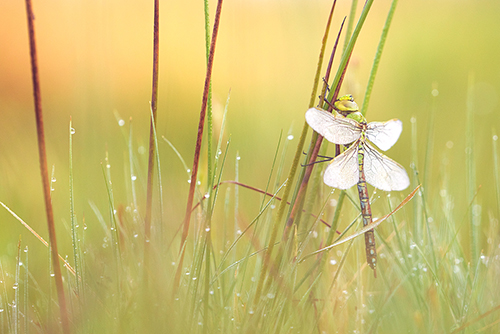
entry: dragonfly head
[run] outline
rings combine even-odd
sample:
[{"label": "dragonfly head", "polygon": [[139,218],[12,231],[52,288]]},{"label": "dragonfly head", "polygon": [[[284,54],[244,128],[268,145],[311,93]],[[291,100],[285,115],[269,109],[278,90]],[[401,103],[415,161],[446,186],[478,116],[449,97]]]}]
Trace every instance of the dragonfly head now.
[{"label": "dragonfly head", "polygon": [[359,108],[352,95],[348,94],[341,97],[337,99],[334,103],[334,109],[340,113],[345,116],[346,115],[350,113],[359,111]]}]

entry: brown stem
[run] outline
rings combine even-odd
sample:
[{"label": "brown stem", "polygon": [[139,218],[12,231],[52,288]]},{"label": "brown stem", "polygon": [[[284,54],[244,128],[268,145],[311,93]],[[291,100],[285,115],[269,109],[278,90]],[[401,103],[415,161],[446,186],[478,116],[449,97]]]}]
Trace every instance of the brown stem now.
[{"label": "brown stem", "polygon": [[40,169],[42,180],[49,236],[55,280],[58,297],[61,320],[64,333],[70,333],[70,328],[62,279],[59,261],[52,205],[51,201],[50,186],[47,164],[45,138],[44,134],[43,117],[41,99],[39,78],[37,61],[37,57],[33,10],[31,0],[26,0],[26,6],[29,35],[31,68],[36,121]]},{"label": "brown stem", "polygon": [[155,149],[155,139],[154,135],[157,116],[158,84],[159,60],[159,0],[154,0],[154,30],[153,53],[153,75],[151,107],[151,119],[149,147],[148,169],[147,190],[145,221],[144,228],[145,228],[144,261],[145,274],[147,278],[149,259],[149,250],[151,226],[152,206],[153,179],[154,173]]},{"label": "brown stem", "polygon": [[[314,164],[311,163],[316,160],[322,141],[323,137],[318,135],[316,140],[315,145],[310,155],[310,159],[307,166],[298,192],[297,191],[296,201],[295,201],[289,216],[283,235],[284,240],[287,240],[290,229],[294,221],[297,214],[302,208],[303,201],[305,197],[305,193],[312,171]],[[327,70],[327,76],[330,73],[331,65],[333,62],[333,55],[335,54],[342,29],[345,19],[344,20],[337,36],[337,39],[335,43],[329,63],[329,67]],[[332,101],[334,101],[337,97],[344,78],[347,67],[349,62],[347,62],[346,66],[343,71],[338,84],[335,88],[335,90]],[[323,95],[321,99],[323,101]],[[327,84],[325,81],[325,86]]]},{"label": "brown stem", "polygon": [[184,244],[187,238],[188,233],[196,184],[199,160],[201,148],[204,124],[206,113],[209,89],[213,65],[216,41],[217,37],[223,0],[218,0],[218,2],[214,24],[207,68],[202,101],[195,151],[191,178],[184,222],[183,223],[183,231],[180,246],[180,257],[178,266],[174,281],[174,285],[176,288],[179,284],[182,269],[184,254]]}]

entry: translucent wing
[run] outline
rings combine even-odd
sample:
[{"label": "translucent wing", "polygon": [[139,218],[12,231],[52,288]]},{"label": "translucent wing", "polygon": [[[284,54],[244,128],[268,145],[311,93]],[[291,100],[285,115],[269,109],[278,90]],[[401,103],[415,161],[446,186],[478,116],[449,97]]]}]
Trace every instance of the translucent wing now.
[{"label": "translucent wing", "polygon": [[405,170],[401,165],[380,153],[374,148],[365,142],[364,146],[365,150],[364,161],[364,170],[366,181],[370,184],[379,189],[387,191],[393,190],[398,191],[406,189],[409,185],[409,178]]},{"label": "translucent wing", "polygon": [[321,109],[317,108],[312,108],[307,111],[305,116],[308,124],[317,132],[329,141],[336,144],[348,144],[353,142],[360,138],[361,134],[361,128],[357,122],[351,119],[345,118],[341,116],[336,116]]},{"label": "translucent wing", "polygon": [[369,140],[379,148],[384,151],[388,150],[390,148],[395,144],[399,137],[402,131],[402,122],[397,119],[393,119],[386,122],[371,122],[367,125],[367,129],[366,133]]},{"label": "translucent wing", "polygon": [[326,169],[324,175],[324,183],[332,187],[340,189],[348,189],[357,183],[359,179],[358,149],[357,143],[353,143],[351,147],[335,158]]}]

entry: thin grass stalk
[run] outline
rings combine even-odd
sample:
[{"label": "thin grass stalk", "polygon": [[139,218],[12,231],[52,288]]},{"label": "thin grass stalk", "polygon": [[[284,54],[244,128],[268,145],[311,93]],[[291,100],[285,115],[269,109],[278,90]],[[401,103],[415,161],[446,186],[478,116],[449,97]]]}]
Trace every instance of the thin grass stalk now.
[{"label": "thin grass stalk", "polygon": [[[183,232],[181,237],[179,262],[174,280],[174,288],[179,285],[185,251],[184,253],[184,244],[186,241],[189,230],[189,227],[196,184],[203,132],[208,100],[208,95],[212,71],[215,52],[215,48],[218,31],[223,0],[218,0],[211,42],[209,58],[206,75],[201,109],[196,144],[192,170],[190,187],[187,202],[185,218],[183,224]],[[175,289],[172,291],[175,293]]]},{"label": "thin grass stalk", "polygon": [[134,220],[139,217],[138,216],[138,209],[136,191],[135,183],[133,179],[137,177],[134,172],[133,159],[134,161],[133,147],[132,138],[133,130],[132,121],[132,117],[130,117],[129,122],[129,132],[128,145],[129,161],[129,165],[131,177],[132,183],[131,181],[132,200],[134,207],[133,211],[134,213]]},{"label": "thin grass stalk", "polygon": [[[466,181],[467,197],[473,207],[475,202],[476,184],[474,153],[474,113],[475,109],[473,92],[474,82],[474,74],[470,72],[468,80],[467,98],[466,105],[466,160],[465,158],[466,166]],[[470,231],[471,264],[474,269],[478,258],[479,242],[479,235],[480,231],[478,226],[475,224],[477,219],[474,213],[474,209],[469,211]]]},{"label": "thin grass stalk", "polygon": [[498,153],[498,137],[495,130],[494,132],[493,130],[492,142],[493,152],[493,166],[494,172],[495,188],[497,204],[497,217],[499,217],[500,219],[500,167]]},{"label": "thin grass stalk", "polygon": [[29,315],[28,317],[29,311],[29,276],[28,255],[28,246],[25,246],[24,253],[25,251],[25,260],[23,264],[24,274],[24,333],[28,333],[29,331]]},{"label": "thin grass stalk", "polygon": [[59,262],[55,228],[51,198],[47,164],[45,139],[42,107],[38,69],[36,43],[34,23],[34,15],[31,0],[25,0],[28,25],[30,48],[31,71],[32,77],[36,122],[40,168],[43,188],[49,235],[56,286],[58,297],[61,320],[63,333],[70,333],[70,326],[68,316],[63,284]]},{"label": "thin grass stalk", "polygon": [[[212,162],[212,150],[213,128],[212,100],[212,89],[211,82],[210,80],[208,89],[207,112],[207,172],[208,178],[207,187],[207,191],[210,192],[214,183],[212,181],[215,176],[215,167]],[[208,0],[204,0],[204,3],[205,41],[206,56],[207,66],[209,61],[210,55],[210,33],[209,10],[209,4]],[[214,170],[212,171],[213,166]]]},{"label": "thin grass stalk", "polygon": [[437,98],[439,94],[438,89],[437,83],[433,83],[431,93],[431,100],[430,115],[428,125],[428,134],[424,165],[423,189],[425,191],[427,191],[427,187],[430,183],[432,169],[431,166],[432,158],[434,154],[434,136],[435,120],[435,116],[437,113]]},{"label": "thin grass stalk", "polygon": [[355,20],[356,11],[358,3],[358,0],[352,0],[349,14],[349,18],[347,27],[346,32],[346,37],[344,41],[343,51],[344,50],[345,51],[349,42],[351,34],[352,33]]},{"label": "thin grass stalk", "polygon": [[[347,46],[343,54],[335,77],[332,83],[331,87],[336,88],[331,90],[328,96],[328,101],[333,101],[334,97],[338,96],[342,80],[344,76],[353,50],[360,33],[374,0],[367,0],[364,6],[359,18],[356,26]],[[328,109],[328,105],[324,105],[324,110]]]},{"label": "thin grass stalk", "polygon": [[361,112],[364,117],[368,109],[369,102],[375,79],[379,65],[383,50],[387,37],[397,4],[398,0],[393,0],[389,11],[386,20],[380,39],[374,59],[364,98],[362,107]]},{"label": "thin grass stalk", "polygon": [[154,0],[154,25],[153,48],[153,76],[152,80],[151,119],[149,145],[148,170],[146,204],[145,222],[144,226],[145,230],[144,239],[144,268],[145,282],[148,282],[149,258],[149,251],[151,227],[152,207],[152,198],[155,155],[155,143],[154,128],[156,124],[158,92],[159,60],[159,0]]},{"label": "thin grass stalk", "polygon": [[74,261],[76,280],[76,291],[77,295],[80,295],[80,280],[78,279],[80,276],[80,262],[79,255],[78,234],[76,224],[76,219],[74,209],[73,169],[72,150],[72,137],[74,133],[74,130],[72,126],[72,121],[70,116],[69,129],[69,188],[70,210],[70,216],[72,236],[72,242]]},{"label": "thin grass stalk", "polygon": [[20,285],[19,283],[20,279],[20,274],[21,252],[21,239],[19,238],[17,249],[16,266],[16,270],[14,280],[14,301],[12,307],[13,316],[14,330],[14,334],[18,334],[20,330],[20,321],[19,317],[20,313],[20,299],[19,295],[20,295],[19,291]]}]

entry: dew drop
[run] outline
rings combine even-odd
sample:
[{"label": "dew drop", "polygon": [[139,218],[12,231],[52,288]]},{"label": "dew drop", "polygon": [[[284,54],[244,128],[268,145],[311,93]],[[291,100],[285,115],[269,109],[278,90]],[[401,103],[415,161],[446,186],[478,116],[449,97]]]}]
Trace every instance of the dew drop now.
[{"label": "dew drop", "polygon": [[125,121],[122,119],[121,118],[118,122],[119,126],[121,127],[125,125]]},{"label": "dew drop", "polygon": [[71,135],[75,134],[76,130],[73,128],[71,128],[70,131]]},{"label": "dew drop", "polygon": [[498,136],[496,135],[494,135],[493,138],[494,141],[497,141],[498,140]]},{"label": "dew drop", "polygon": [[433,89],[431,92],[431,93],[433,97],[437,97],[439,95],[439,91],[437,89]]},{"label": "dew drop", "polygon": [[454,144],[453,141],[447,141],[446,143],[446,147],[449,149],[453,148]]},{"label": "dew drop", "polygon": [[204,230],[207,232],[211,231],[210,230],[210,227],[208,227]]},{"label": "dew drop", "polygon": [[288,135],[287,139],[289,140],[293,140],[294,138],[294,136],[292,135]]},{"label": "dew drop", "polygon": [[138,178],[137,177],[136,175],[131,175],[131,180],[134,181]]},{"label": "dew drop", "polygon": [[13,285],[13,289],[18,289],[19,286],[18,283],[14,283]]},{"label": "dew drop", "polygon": [[335,259],[331,259],[330,262],[331,265],[333,265],[337,264],[337,261]]},{"label": "dew drop", "polygon": [[240,155],[236,156],[236,160],[238,160],[238,161],[242,158],[239,156]]},{"label": "dew drop", "polygon": [[54,177],[52,177],[51,180],[52,183],[55,183],[56,182],[56,178]]}]

